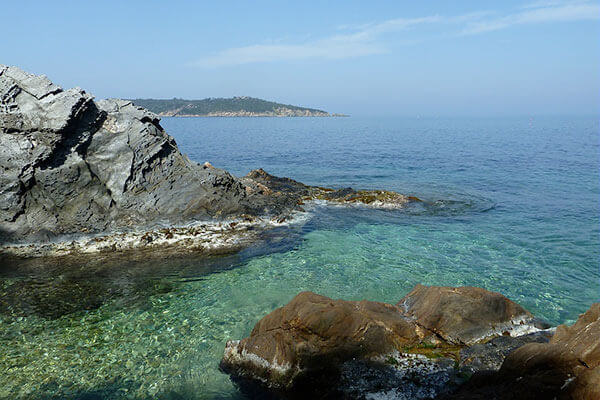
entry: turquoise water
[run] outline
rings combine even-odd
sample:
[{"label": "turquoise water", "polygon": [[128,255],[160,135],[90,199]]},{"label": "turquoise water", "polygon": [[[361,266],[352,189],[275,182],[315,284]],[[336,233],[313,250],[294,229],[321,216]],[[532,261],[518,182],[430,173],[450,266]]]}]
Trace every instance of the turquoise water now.
[{"label": "turquoise water", "polygon": [[0,265],[0,398],[100,398],[104,397],[233,399],[242,397],[217,367],[226,340],[246,336],[260,317],[289,301],[300,290],[310,290],[333,297],[396,302],[417,283],[444,285],[474,285],[501,292],[553,324],[570,323],[600,297],[600,242],[599,131],[597,118],[431,119],[365,119],[353,118],[164,118],[162,124],[187,155],[199,162],[209,161],[240,176],[259,166],[271,173],[322,186],[389,189],[418,196],[429,204],[395,212],[361,208],[317,207],[304,222],[268,233],[261,244],[232,256],[204,259],[186,257],[158,261],[145,258],[38,261]]}]

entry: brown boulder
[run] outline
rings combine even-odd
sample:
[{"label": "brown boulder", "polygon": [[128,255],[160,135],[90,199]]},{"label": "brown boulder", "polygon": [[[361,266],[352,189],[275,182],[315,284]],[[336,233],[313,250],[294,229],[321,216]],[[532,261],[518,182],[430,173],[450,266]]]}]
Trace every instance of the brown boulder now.
[{"label": "brown boulder", "polygon": [[415,288],[400,301],[397,305],[407,318],[412,319],[420,327],[432,334],[431,338],[458,345],[470,345],[494,337],[502,335],[519,336],[539,330],[533,315],[519,305],[498,293],[475,287],[450,287],[426,286],[418,284]]},{"label": "brown boulder", "polygon": [[379,302],[335,300],[309,292],[302,292],[286,305],[273,311],[257,323],[249,337],[240,341],[229,341],[226,346],[225,354],[220,367],[235,377],[264,382],[272,389],[287,391],[330,384],[330,377],[336,375],[341,364],[347,360],[384,354],[401,347],[417,343],[419,339],[412,323],[406,321],[395,306]]},{"label": "brown boulder", "polygon": [[600,303],[594,303],[586,313],[582,315],[573,326],[560,325],[549,344],[532,344],[521,347],[509,355],[503,364],[499,376],[511,377],[524,375],[529,387],[539,387],[539,390],[548,391],[559,398],[600,400]]},{"label": "brown boulder", "polygon": [[572,327],[562,325],[557,328],[555,334],[548,344],[533,343],[522,346],[508,355],[498,373],[480,376],[474,376],[458,393],[448,398],[465,400],[486,399],[493,398],[498,400],[519,399],[600,400],[600,303],[595,303],[578,320]]},{"label": "brown boulder", "polygon": [[[323,398],[362,398],[366,392],[383,397],[391,393],[400,398],[430,398],[454,391],[470,373],[485,369],[497,370],[507,353],[523,343],[548,339],[535,337],[519,338],[504,337],[488,343],[488,339],[508,333],[515,336],[537,330],[532,314],[502,295],[477,288],[427,287],[418,284],[397,306],[378,302],[333,300],[310,292],[299,293],[291,302],[267,315],[256,324],[249,337],[239,341],[228,341],[221,364],[221,369],[230,374],[244,392],[264,394],[264,389],[289,398],[318,397]],[[487,346],[467,351],[469,344],[485,341]]]}]

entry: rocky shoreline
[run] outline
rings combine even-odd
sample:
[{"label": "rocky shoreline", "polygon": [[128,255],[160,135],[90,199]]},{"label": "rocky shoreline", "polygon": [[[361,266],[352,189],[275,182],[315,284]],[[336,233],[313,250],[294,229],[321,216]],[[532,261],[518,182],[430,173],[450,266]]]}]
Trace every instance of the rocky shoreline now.
[{"label": "rocky shoreline", "polygon": [[[128,101],[113,99],[98,101],[79,87],[64,91],[43,76],[31,75],[17,68],[0,65],[0,256],[31,258],[146,250],[166,256],[171,252],[195,252],[205,255],[235,252],[252,244],[266,230],[294,222],[314,204],[402,209],[419,198],[382,190],[333,189],[306,185],[292,179],[273,176],[260,168],[238,178],[205,162],[202,166],[183,156],[174,140],[162,129],[158,116]],[[257,323],[249,337],[228,342],[220,366],[249,395],[291,398],[372,399],[522,399],[600,399],[600,302],[593,305],[572,327],[558,326],[555,331],[519,305],[499,294],[475,287],[429,287],[418,285],[396,305],[364,301],[333,300],[310,292],[299,293],[288,305],[273,311]]]},{"label": "rocky shoreline", "polygon": [[331,114],[326,112],[316,112],[302,111],[287,109],[283,109],[270,112],[257,112],[243,111],[229,112],[225,111],[221,112],[213,112],[205,114],[184,114],[169,112],[163,112],[156,114],[161,117],[208,117],[206,118],[215,117],[278,117],[316,117],[320,118],[327,117],[349,117],[349,115],[335,113]]},{"label": "rocky shoreline", "polygon": [[266,316],[256,324],[249,337],[227,342],[220,368],[229,374],[242,391],[251,396],[296,399],[306,398],[349,399],[600,399],[600,303],[594,304],[572,327],[560,326],[554,330],[517,304],[500,294],[473,287],[429,287],[418,285],[396,305],[375,302],[334,300],[309,292],[300,293],[289,303]]},{"label": "rocky shoreline", "polygon": [[288,220],[308,202],[317,200],[335,204],[364,204],[371,207],[398,208],[418,199],[387,191],[357,191],[350,188],[339,190],[308,186],[290,179],[275,177],[262,170],[251,171],[246,177],[238,178],[207,163],[199,165],[180,153],[174,140],[162,128],[156,115],[128,101],[113,99],[95,101],[93,97],[80,88],[63,90],[43,76],[32,75],[17,68],[0,65],[0,252],[19,256],[60,255],[72,252],[117,251],[140,248],[180,246],[184,249],[201,250],[207,253],[234,251],[252,241],[252,230],[267,229]]},{"label": "rocky shoreline", "polygon": [[[262,170],[257,170],[250,173],[254,178],[244,178],[245,182],[257,189],[275,196],[293,196],[298,206],[275,216],[262,216],[243,215],[229,219],[196,221],[180,226],[171,224],[143,229],[131,229],[124,231],[102,232],[94,234],[78,233],[74,235],[62,235],[49,240],[20,243],[0,243],[0,254],[21,258],[67,256],[109,252],[126,252],[142,250],[159,251],[175,251],[180,254],[187,253],[201,254],[205,256],[227,254],[237,252],[255,243],[263,232],[278,227],[290,225],[305,221],[309,210],[316,205],[320,204],[328,206],[355,206],[382,209],[400,209],[412,202],[421,202],[418,198],[387,191],[359,191],[349,188],[337,190],[307,186],[287,178],[274,177]],[[290,189],[289,193],[284,193],[286,189],[281,187],[281,183],[299,185]]]}]

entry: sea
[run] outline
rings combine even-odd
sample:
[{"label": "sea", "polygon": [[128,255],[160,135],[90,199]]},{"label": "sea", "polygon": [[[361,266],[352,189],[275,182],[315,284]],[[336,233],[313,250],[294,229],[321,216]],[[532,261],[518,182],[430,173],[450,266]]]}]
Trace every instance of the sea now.
[{"label": "sea", "polygon": [[59,259],[0,265],[0,399],[99,399],[103,398],[168,399],[241,399],[245,398],[218,366],[227,340],[244,338],[261,317],[290,301],[297,293],[308,290],[334,298],[398,302],[415,284],[483,287],[503,294],[553,325],[570,324],[594,302],[600,301],[600,218],[599,117],[529,117],[493,118],[383,118],[369,117],[327,118],[163,118],[161,124],[192,160],[225,169],[240,177],[257,168],[309,184],[334,188],[385,189],[415,196],[424,201],[399,210],[313,205],[287,225],[267,232],[260,242],[236,254],[211,257],[185,255],[163,259],[144,255],[80,260]]}]

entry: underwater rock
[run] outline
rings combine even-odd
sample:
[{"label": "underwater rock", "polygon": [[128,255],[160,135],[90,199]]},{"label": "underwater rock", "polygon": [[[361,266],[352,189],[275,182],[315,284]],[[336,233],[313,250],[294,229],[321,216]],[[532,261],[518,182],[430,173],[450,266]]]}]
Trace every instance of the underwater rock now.
[{"label": "underwater rock", "polygon": [[550,327],[544,325],[525,309],[499,293],[491,292],[481,288],[473,287],[449,287],[425,286],[419,284],[397,304],[405,316],[414,320],[417,325],[429,332],[433,337],[457,345],[470,345],[499,335],[519,336]]},{"label": "underwater rock", "polygon": [[518,399],[556,399],[593,400],[600,399],[600,303],[594,303],[585,314],[581,315],[575,324],[570,327],[560,324],[549,343],[530,343],[516,349],[507,356],[498,372],[483,374],[476,374],[455,394],[443,399],[470,400],[495,398],[499,400]]},{"label": "underwater rock", "polygon": [[143,279],[102,279],[92,278],[71,273],[71,274],[62,275],[55,279],[17,279],[0,288],[0,316],[25,317],[33,315],[47,319],[56,319],[71,313],[94,310],[106,303],[113,300],[118,300],[121,305],[146,302],[145,295],[172,290],[168,281],[152,282],[149,278]]},{"label": "underwater rock", "polygon": [[[533,316],[521,307],[499,294],[476,288],[417,287],[396,306],[379,302],[334,300],[309,292],[300,293],[286,305],[273,311],[258,322],[248,338],[227,342],[221,366],[246,393],[258,393],[262,390],[287,398],[317,397],[322,398],[430,398],[454,391],[475,371],[497,369],[509,351],[527,342],[548,339],[529,337],[501,337],[515,320],[533,320]],[[499,340],[492,346],[473,347],[473,352],[464,352],[470,345],[500,336]],[[426,325],[429,307],[433,307],[441,318],[434,325]],[[454,313],[458,315],[454,318],[443,317]],[[460,321],[465,321],[464,330],[460,326]],[[525,332],[538,328],[528,327]],[[521,332],[513,328],[512,333]]]}]

